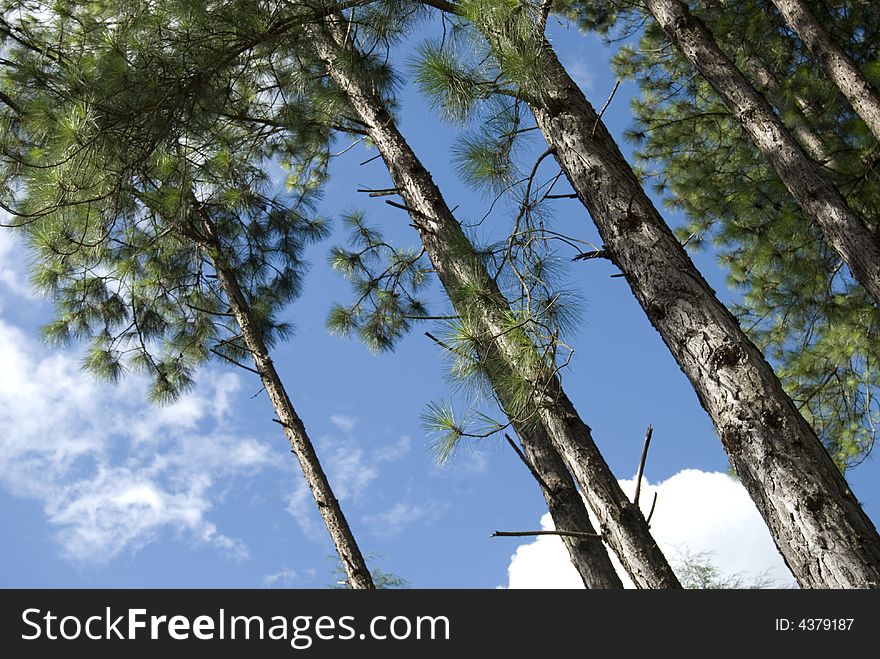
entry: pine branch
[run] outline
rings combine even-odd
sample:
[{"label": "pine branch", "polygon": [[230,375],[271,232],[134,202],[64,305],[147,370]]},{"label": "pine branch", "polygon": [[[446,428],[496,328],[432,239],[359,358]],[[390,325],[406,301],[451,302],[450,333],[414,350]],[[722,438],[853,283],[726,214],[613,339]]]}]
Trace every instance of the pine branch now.
[{"label": "pine branch", "polygon": [[241,363],[224,354],[212,347],[208,349],[216,355],[227,361],[232,364],[238,367],[262,377],[262,374],[257,370]]},{"label": "pine branch", "polygon": [[418,0],[424,5],[433,7],[447,13],[459,16],[463,16],[463,12],[459,5],[445,0]]}]

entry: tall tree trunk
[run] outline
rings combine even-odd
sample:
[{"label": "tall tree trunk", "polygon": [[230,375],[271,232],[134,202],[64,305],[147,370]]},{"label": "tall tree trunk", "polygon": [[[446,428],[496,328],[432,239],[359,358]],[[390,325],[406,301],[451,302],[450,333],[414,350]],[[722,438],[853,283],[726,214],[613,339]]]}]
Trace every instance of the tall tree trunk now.
[{"label": "tall tree trunk", "polygon": [[[810,110],[809,105],[801,95],[795,93],[793,106],[787,99],[777,78],[761,58],[748,54],[743,57],[744,72],[761,87],[767,99],[780,113],[788,118],[789,129],[811,158],[832,170],[837,170],[839,167],[820,135],[813,129],[808,120]],[[728,35],[718,35],[711,23],[720,19],[724,11],[723,6],[719,0],[700,0],[700,4],[705,11],[705,16],[710,20],[707,24],[719,42]],[[730,46],[737,52],[741,53],[744,49],[741,41],[734,35],[730,35],[738,40]]]},{"label": "tall tree trunk", "polygon": [[[616,554],[636,585],[645,588],[673,588],[681,586],[650,533],[643,515],[626,497],[592,439],[590,430],[580,419],[555,377],[544,372],[526,371],[520,358],[523,344],[527,341],[521,330],[510,332],[506,322],[510,314],[509,305],[480,261],[473,247],[446,204],[439,189],[397,128],[376,90],[351,70],[353,50],[338,25],[330,19],[326,30],[312,29],[310,36],[320,59],[324,61],[331,79],[347,96],[379,151],[420,235],[421,240],[452,303],[460,315],[470,318],[488,339],[483,347],[493,362],[503,363],[507,371],[535,384],[537,417],[526,429],[518,429],[531,450],[545,449],[544,442],[548,439],[567,465],[600,523],[602,536]],[[568,523],[579,523],[587,533],[589,520],[578,513],[570,513],[568,517],[556,520],[558,530]],[[492,383],[506,411],[517,408],[505,399],[504,387]],[[475,288],[482,291],[477,309],[465,292]],[[574,559],[576,565],[591,561],[595,555]],[[609,562],[600,568],[610,582]],[[561,472],[555,472],[562,482],[568,479]],[[567,497],[568,505],[575,505],[574,497]],[[558,469],[560,465],[547,462],[549,468]],[[556,514],[565,501],[554,507]],[[591,578],[582,572],[585,581]]]},{"label": "tall tree trunk", "polygon": [[876,138],[880,141],[880,94],[871,84],[855,63],[835,41],[823,26],[810,11],[804,2],[797,0],[771,0],[785,20],[820,63],[829,77],[849,101],[854,110],[862,119]]},{"label": "tall tree trunk", "polygon": [[[714,423],[734,468],[769,528],[774,540],[801,587],[880,588],[880,537],[816,435],[784,391],[772,369],[693,264],[641,186],[610,134],[546,41],[538,65],[543,77],[539,95],[528,100],[541,130],[571,184],[592,217],[614,263],[620,268],[636,298],[679,364]],[[478,18],[477,24],[491,45],[498,32]]]},{"label": "tall tree trunk", "polygon": [[227,266],[222,248],[211,221],[193,196],[190,200],[199,216],[208,240],[199,239],[200,244],[213,263],[218,280],[226,295],[231,309],[241,330],[241,334],[287,439],[301,467],[309,488],[334,544],[351,587],[355,589],[371,589],[375,587],[366,563],[320,463],[312,443],[289,398],[270,356],[268,348],[256,323],[246,296],[240,287],[235,271]]},{"label": "tall tree trunk", "polygon": [[706,26],[679,0],[646,0],[646,4],[665,33],[722,98],[748,134],[753,143],[773,167],[806,216],[819,227],[829,244],[847,264],[854,277],[865,287],[876,303],[880,305],[880,240],[850,208],[838,190],[825,176],[818,165],[807,156],[762,95],[756,91],[730,59],[720,50]]},{"label": "tall tree trunk", "polygon": [[[553,108],[535,108],[535,117],[577,192],[591,213],[603,239],[653,325],[658,329],[715,423],[733,465],[764,518],[778,546],[800,584],[805,587],[880,587],[880,539],[812,429],[798,412],[767,363],[694,266],[648,198],[601,121],[594,137],[589,136],[597,115],[567,76],[556,78]],[[554,73],[564,74],[560,65]]]}]

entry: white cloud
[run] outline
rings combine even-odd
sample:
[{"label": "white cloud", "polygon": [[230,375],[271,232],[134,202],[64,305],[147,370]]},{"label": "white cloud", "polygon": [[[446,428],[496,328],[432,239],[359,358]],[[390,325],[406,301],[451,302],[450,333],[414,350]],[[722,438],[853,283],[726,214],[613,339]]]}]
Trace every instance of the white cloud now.
[{"label": "white cloud", "polygon": [[474,476],[484,474],[489,468],[490,457],[487,451],[474,449],[469,452],[467,456],[460,459],[461,469],[470,476]]},{"label": "white cloud", "polygon": [[[538,589],[542,588],[559,589],[583,588],[583,583],[571,562],[564,545],[559,538],[551,536],[538,536],[535,541],[518,547],[512,557],[508,570],[508,587],[514,589]],[[541,530],[554,530],[550,514],[546,513],[541,519]]]},{"label": "white cloud", "polygon": [[[776,548],[764,523],[742,485],[726,474],[687,469],[656,485],[643,482],[640,498],[644,509],[650,505],[654,492],[658,493],[657,507],[651,524],[653,535],[672,564],[683,556],[709,552],[711,563],[724,575],[742,575],[748,584],[749,577],[765,576],[777,586],[793,585],[793,580]],[[508,574],[510,588],[582,588],[579,576],[571,564],[563,544],[556,536],[540,536],[534,542],[519,546],[511,559]],[[621,486],[630,497],[634,493],[635,480],[621,481]],[[547,514],[541,519],[542,529],[553,529],[551,517]]]},{"label": "white cloud", "polygon": [[411,438],[406,435],[402,435],[396,443],[378,449],[375,454],[376,460],[380,462],[389,462],[398,460],[405,456],[411,449]]},{"label": "white cloud", "polygon": [[288,588],[294,585],[300,578],[299,574],[294,570],[284,566],[279,572],[264,576],[262,580],[264,587],[269,588],[277,587],[284,588]]},{"label": "white cloud", "polygon": [[[342,503],[359,502],[368,488],[379,476],[379,462],[375,457],[370,455],[354,440],[350,438],[341,439],[325,436],[316,441],[316,451],[335,495]],[[294,488],[288,496],[287,510],[295,519],[306,535],[315,540],[324,540],[323,526],[315,507],[314,499],[302,474],[297,472]]]},{"label": "white cloud", "polygon": [[357,423],[357,419],[353,417],[341,414],[335,414],[330,417],[330,422],[347,434],[352,433]]},{"label": "white cloud", "polygon": [[286,510],[295,520],[305,535],[317,542],[326,542],[326,537],[319,522],[319,516],[315,508],[315,503],[305,479],[301,476],[296,479],[292,490],[287,496],[287,505]]},{"label": "white cloud", "polygon": [[29,338],[19,329],[0,317],[0,469],[0,485],[14,495],[39,500],[65,556],[74,562],[92,564],[104,563],[124,551],[134,551],[168,532],[180,533],[196,543],[207,543],[235,560],[248,557],[244,544],[221,533],[208,517],[219,497],[218,490],[223,481],[258,470],[272,462],[268,445],[251,438],[234,437],[225,431],[225,416],[239,383],[234,374],[204,374],[196,390],[164,409],[148,404],[144,380],[129,378],[116,387],[99,383],[80,370],[78,354],[52,351]]},{"label": "white cloud", "polygon": [[363,520],[370,528],[374,535],[389,537],[397,535],[410,525],[419,522],[426,524],[430,524],[436,521],[449,506],[433,500],[420,503],[411,503],[397,502],[386,510],[378,513],[364,516]]},{"label": "white cloud", "polygon": [[582,91],[586,94],[594,91],[596,74],[580,60],[576,60],[567,65],[567,70],[570,76],[577,84]]},{"label": "white cloud", "polygon": [[[324,436],[316,441],[316,451],[335,495],[344,504],[360,504],[365,498],[366,492],[379,478],[383,464],[400,460],[411,450],[411,439],[404,435],[392,443],[375,445],[363,440],[347,436],[343,438]],[[319,541],[324,539],[323,525],[315,508],[313,499],[305,481],[298,475],[292,490],[287,496],[287,510],[309,537]],[[341,421],[335,414],[330,420],[343,430],[350,421],[352,429],[356,420],[344,416]]]},{"label": "white cloud", "polygon": [[[35,296],[30,286],[26,266],[26,249],[22,241],[15,236],[10,229],[0,227],[0,284],[17,296],[33,300]],[[0,223],[8,223],[9,214],[0,211]]]}]

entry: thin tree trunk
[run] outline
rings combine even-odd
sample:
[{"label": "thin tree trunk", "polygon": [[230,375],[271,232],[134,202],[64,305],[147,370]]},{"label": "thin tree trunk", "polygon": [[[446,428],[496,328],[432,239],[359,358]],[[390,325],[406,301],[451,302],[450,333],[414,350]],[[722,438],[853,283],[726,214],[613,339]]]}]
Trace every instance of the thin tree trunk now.
[{"label": "thin tree trunk", "polygon": [[[565,462],[599,521],[602,534],[637,586],[647,588],[673,588],[681,586],[649,531],[643,515],[627,498],[593,442],[589,428],[582,422],[554,376],[547,378],[546,373],[524,372],[520,358],[524,338],[506,327],[509,305],[485,269],[431,177],[400,133],[380,97],[370,85],[351,72],[350,57],[340,56],[346,39],[338,25],[328,20],[329,33],[316,28],[309,33],[318,54],[325,63],[332,79],[347,96],[379,151],[420,235],[422,242],[453,305],[462,316],[467,316],[480,326],[492,359],[504,363],[507,370],[534,383],[541,400],[537,401],[538,417],[531,425],[540,430],[521,430],[521,436],[535,440],[533,447],[542,449],[545,436]],[[463,295],[476,287],[483,291],[478,309]],[[509,412],[512,408],[504,398],[503,387],[495,386],[503,407]],[[577,519],[557,520],[557,529]],[[584,516],[579,516],[582,528],[569,530],[587,531]],[[578,565],[591,560],[594,555],[573,561]],[[585,581],[591,577],[581,572]]]},{"label": "thin tree trunk", "polygon": [[854,110],[862,119],[876,138],[880,141],[880,94],[871,84],[855,63],[836,42],[803,2],[796,0],[771,0],[788,24],[819,62],[829,77],[849,101]]},{"label": "thin tree trunk", "polygon": [[755,58],[749,58],[745,64],[748,73],[764,88],[768,100],[782,113],[787,111],[791,133],[799,142],[813,160],[834,170],[839,169],[819,134],[810,126],[801,108],[803,104],[798,103],[796,107],[792,107],[787,102],[776,79],[763,62]]},{"label": "thin tree trunk", "polygon": [[[557,530],[568,530],[591,533],[595,531],[582,498],[564,462],[552,446],[551,442],[541,428],[529,429],[517,427],[524,453],[535,475]],[[562,541],[568,551],[571,560],[587,589],[618,589],[624,587],[600,538],[561,536]]]},{"label": "thin tree trunk", "polygon": [[772,369],[701,275],[651,202],[605,126],[557,58],[547,42],[540,64],[544,76],[542,98],[530,101],[537,123],[572,185],[592,217],[614,263],[621,269],[634,295],[691,382],[700,401],[713,420],[732,464],[765,521],[777,546],[802,587],[880,587],[880,538],[816,435],[789,399]]},{"label": "thin tree trunk", "polygon": [[230,307],[241,330],[241,334],[287,439],[302,469],[304,476],[340,558],[350,586],[355,589],[371,589],[375,587],[366,563],[320,463],[312,443],[288,396],[285,388],[275,368],[267,346],[252,314],[247,298],[239,285],[236,274],[225,262],[222,248],[211,221],[192,197],[208,240],[200,242],[213,262],[218,281],[226,294]]},{"label": "thin tree trunk", "polygon": [[[780,113],[788,118],[790,131],[810,156],[817,162],[834,170],[838,168],[824,141],[808,122],[807,115],[810,106],[800,94],[794,94],[794,105],[788,102],[776,77],[760,58],[746,54],[743,59],[744,72],[759,85],[768,100]],[[707,25],[715,36],[720,41],[728,36],[738,39],[732,47],[741,54],[744,48],[740,39],[735,35],[719,35],[710,22],[721,20],[724,11],[723,6],[718,0],[699,0],[709,21]]]},{"label": "thin tree trunk", "polygon": [[880,305],[880,240],[849,207],[841,194],[826,177],[819,166],[807,156],[762,95],[756,91],[730,59],[720,50],[706,26],[679,0],[646,0],[646,4],[665,33],[717,92],[743,127],[756,147],[770,163],[807,217],[819,227],[829,244],[847,264],[854,277],[864,286],[876,303]]}]

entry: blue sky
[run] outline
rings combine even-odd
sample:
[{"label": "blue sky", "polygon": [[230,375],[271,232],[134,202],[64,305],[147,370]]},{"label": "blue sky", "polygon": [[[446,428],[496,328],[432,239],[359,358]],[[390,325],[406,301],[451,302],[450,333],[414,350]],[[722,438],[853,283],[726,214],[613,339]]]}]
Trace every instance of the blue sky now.
[{"label": "blue sky", "polygon": [[[201,372],[197,389],[172,406],[157,409],[146,402],[144,382],[132,378],[115,387],[99,383],[79,371],[79,348],[51,349],[40,342],[37,328],[51,317],[51,304],[33,297],[25,284],[26,255],[8,232],[0,236],[0,518],[7,540],[0,545],[0,587],[323,587],[335,582],[333,551],[292,455],[272,418],[272,410],[254,375],[215,363]],[[573,581],[557,540],[534,542],[489,538],[492,531],[539,529],[545,509],[538,488],[510,450],[494,439],[470,445],[448,466],[437,466],[419,418],[430,400],[448,399],[460,404],[446,382],[440,354],[419,328],[401,341],[395,353],[374,357],[362,344],[328,335],[323,323],[332,302],[349,300],[348,286],[326,265],[326,250],[344,240],[339,231],[309,252],[313,265],[302,296],[286,314],[298,329],[292,339],[277,348],[273,356],[362,547],[377,568],[400,575],[414,587],[567,586]],[[688,383],[626,287],[606,262],[573,263],[569,278],[586,305],[581,325],[571,341],[577,352],[563,382],[616,475],[632,480],[648,423],[656,429],[645,477],[660,491],[654,531],[673,561],[684,552],[711,551],[723,571],[768,572],[779,584],[790,581],[743,489],[724,474],[729,467],[713,428]],[[462,218],[479,218],[486,211],[485,199],[460,185],[450,164],[450,146],[456,135],[408,84],[402,90],[401,128]],[[417,238],[402,213],[354,191],[359,187],[383,187],[388,178],[381,161],[359,165],[375,153],[358,146],[335,160],[322,211],[331,218],[360,206],[397,246],[412,244]],[[565,64],[596,106],[601,106],[614,85],[606,50],[594,37],[554,24],[550,34]],[[848,474],[852,487],[873,519],[880,517],[880,481],[875,457]],[[583,240],[598,241],[584,209],[576,201],[558,201],[555,216],[557,226]],[[604,117],[618,137],[631,121],[627,103],[635,89],[625,82]],[[694,259],[723,299],[730,299],[722,274],[708,253]],[[397,61],[406,63],[411,41],[399,47]],[[489,238],[494,228],[488,223],[478,237]]]}]

